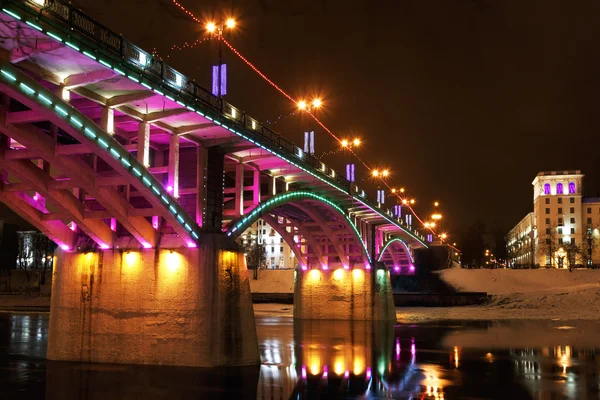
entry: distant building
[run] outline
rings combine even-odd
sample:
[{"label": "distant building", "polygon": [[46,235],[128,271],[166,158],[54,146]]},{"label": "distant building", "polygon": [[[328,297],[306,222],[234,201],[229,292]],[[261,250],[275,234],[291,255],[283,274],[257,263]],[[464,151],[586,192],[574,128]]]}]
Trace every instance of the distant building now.
[{"label": "distant building", "polygon": [[564,255],[572,251],[574,263],[587,265],[600,264],[599,234],[600,220],[600,198],[583,197],[583,174],[578,170],[573,171],[554,171],[538,173],[533,182],[533,211],[525,216],[507,235],[508,257],[510,266],[536,265],[550,267],[567,268],[569,259]]},{"label": "distant building", "polygon": [[246,230],[240,237],[241,245],[253,245],[258,239],[258,244],[264,246],[266,251],[266,260],[267,268],[273,269],[290,268],[295,268],[297,261],[291,248],[275,230],[263,220],[259,219]]}]

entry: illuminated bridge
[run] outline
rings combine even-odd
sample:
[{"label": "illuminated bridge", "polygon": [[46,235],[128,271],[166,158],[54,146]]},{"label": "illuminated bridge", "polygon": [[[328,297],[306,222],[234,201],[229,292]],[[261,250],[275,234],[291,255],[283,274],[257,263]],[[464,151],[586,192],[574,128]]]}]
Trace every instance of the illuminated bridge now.
[{"label": "illuminated bridge", "polygon": [[[232,240],[259,218],[266,220],[292,248],[298,262],[295,317],[300,318],[394,319],[388,272],[412,268],[412,249],[427,246],[425,240],[399,217],[370,200],[364,191],[323,163],[252,118],[62,0],[6,0],[1,3],[2,54],[0,65],[1,116],[0,121],[0,167],[2,174],[0,200],[58,244],[54,277],[49,352],[49,358],[123,362],[201,365],[211,348],[222,346],[222,364],[246,363],[254,357],[251,337],[248,345],[233,344],[235,335],[254,325],[244,261]],[[130,339],[129,325],[97,310],[124,310],[134,314],[131,329],[145,332],[138,358],[120,355],[123,349],[113,343],[116,337]],[[156,325],[174,320],[183,327],[178,331],[162,330],[147,321],[157,317]],[[196,334],[163,343],[158,338],[190,331]],[[187,339],[200,351],[193,355],[180,344]],[[79,316],[86,307],[103,320]],[[322,294],[341,291],[324,304]],[[214,323],[200,323],[198,315],[202,315]],[[170,312],[157,313],[167,305]],[[101,345],[113,349],[99,351]]]}]

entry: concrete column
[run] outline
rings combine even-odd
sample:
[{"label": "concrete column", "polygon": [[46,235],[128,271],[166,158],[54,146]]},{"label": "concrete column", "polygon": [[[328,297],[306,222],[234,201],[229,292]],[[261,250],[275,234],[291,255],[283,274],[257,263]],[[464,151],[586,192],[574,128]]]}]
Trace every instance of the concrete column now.
[{"label": "concrete column", "polygon": [[150,156],[149,152],[150,138],[150,124],[143,122],[138,124],[137,156],[137,160],[146,167],[150,166]]},{"label": "concrete column", "polygon": [[235,186],[235,194],[234,192],[235,200],[235,217],[238,218],[244,215],[244,174],[245,168],[244,164],[240,163],[236,165]]},{"label": "concrete column", "polygon": [[107,106],[104,106],[102,110],[101,119],[101,126],[106,132],[110,134],[114,134],[114,109],[111,108]]},{"label": "concrete column", "polygon": [[275,176],[271,176],[270,178],[269,176],[268,193],[268,197],[270,197],[276,195],[276,178]]},{"label": "concrete column", "polygon": [[180,141],[178,135],[171,135],[169,142],[169,153],[168,176],[168,185],[167,190],[171,189],[171,193],[175,198],[179,198],[178,192],[179,170],[179,149]]},{"label": "concrete column", "polygon": [[243,254],[232,239],[222,234],[204,232],[197,248],[133,250],[110,250],[86,253],[68,253],[57,250],[53,275],[47,358],[53,360],[106,363],[174,365],[196,367],[208,367],[260,365],[260,360],[248,276]]},{"label": "concrete column", "polygon": [[260,188],[260,171],[258,170],[254,170],[253,173],[253,205],[256,206],[260,203],[260,195],[261,197]]},{"label": "concrete column", "polygon": [[310,270],[296,270],[294,293],[294,319],[320,320],[374,320],[395,321],[396,317],[389,271],[382,269],[325,270],[314,269]]},{"label": "concrete column", "polygon": [[196,191],[196,221],[199,226],[202,227],[204,222],[206,207],[206,181],[207,177],[206,173],[207,165],[207,150],[202,147],[197,147],[197,168]]}]

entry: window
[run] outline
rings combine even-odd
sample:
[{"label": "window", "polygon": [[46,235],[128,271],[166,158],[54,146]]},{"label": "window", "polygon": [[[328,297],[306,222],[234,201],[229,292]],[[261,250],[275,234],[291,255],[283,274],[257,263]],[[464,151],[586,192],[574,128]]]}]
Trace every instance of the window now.
[{"label": "window", "polygon": [[588,207],[587,209],[587,213],[590,214],[591,214],[592,210],[591,207]]},{"label": "window", "polygon": [[571,214],[575,212],[574,207],[570,207],[570,212]]},{"label": "window", "polygon": [[271,253],[275,253],[273,252],[275,251],[273,245],[271,248]]},{"label": "window", "polygon": [[558,200],[558,204],[562,204],[562,198],[559,197]]},{"label": "window", "polygon": [[284,257],[280,257],[279,263],[279,267],[282,268],[285,266],[284,263]]},{"label": "window", "polygon": [[570,223],[574,224],[575,222],[575,218],[573,217],[570,218]]},{"label": "window", "polygon": [[563,239],[561,238],[558,239],[558,244],[562,245],[563,243]]},{"label": "window", "polygon": [[563,184],[561,183],[557,183],[556,188],[556,194],[563,194]]},{"label": "window", "polygon": [[546,208],[545,210],[545,214],[550,214],[550,208]]},{"label": "window", "polygon": [[575,233],[575,228],[571,227],[573,228],[570,228],[570,233],[573,234]]},{"label": "window", "polygon": [[282,251],[283,253],[284,249],[281,245],[280,250],[281,253]]},{"label": "window", "polygon": [[262,232],[263,235],[267,234],[266,233],[266,229],[263,229]]},{"label": "window", "polygon": [[561,207],[559,208],[558,209],[558,214],[562,214],[563,212]]},{"label": "window", "polygon": [[558,218],[558,226],[562,226],[563,224],[563,218]]},{"label": "window", "polygon": [[283,238],[280,238],[280,243],[283,243],[284,242]]},{"label": "window", "polygon": [[547,225],[548,224],[549,226],[550,222],[550,218],[546,218],[545,220]]},{"label": "window", "polygon": [[576,238],[571,238],[571,244],[574,245],[576,244],[575,239]]},{"label": "window", "polygon": [[550,198],[545,198],[545,204],[550,204]]},{"label": "window", "polygon": [[274,268],[275,266],[275,257],[271,257],[270,259],[271,263],[271,268]]},{"label": "window", "polygon": [[547,183],[545,184],[544,185],[544,194],[548,195],[551,194],[550,186],[551,185]]},{"label": "window", "polygon": [[550,234],[551,233],[551,229],[550,228],[546,228],[546,234]]},{"label": "window", "polygon": [[574,203],[575,201],[574,197],[570,197],[570,203]]},{"label": "window", "polygon": [[592,218],[587,218],[587,224],[590,225],[592,224]]},{"label": "window", "polygon": [[558,229],[558,234],[562,234],[563,232],[563,230],[560,226]]},{"label": "window", "polygon": [[576,192],[575,188],[575,184],[574,182],[570,182],[569,185],[569,194],[575,194]]}]

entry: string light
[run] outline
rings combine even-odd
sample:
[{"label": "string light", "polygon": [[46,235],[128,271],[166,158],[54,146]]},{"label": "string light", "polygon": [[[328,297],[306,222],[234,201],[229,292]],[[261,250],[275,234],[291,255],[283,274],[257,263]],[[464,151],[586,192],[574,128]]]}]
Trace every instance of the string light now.
[{"label": "string light", "polygon": [[[298,101],[296,100],[271,80],[248,60],[221,35],[219,35],[218,39],[223,41],[228,48],[239,58],[270,85],[274,88],[290,101],[297,105]],[[308,110],[304,111],[322,128],[341,144],[341,139],[336,136],[327,126]],[[172,2],[197,23],[202,24],[204,23],[192,13],[189,11],[176,0],[172,0]],[[405,198],[396,193],[396,197],[404,204],[406,204],[408,208],[420,223],[423,224],[423,222],[418,216],[412,207],[404,202]],[[354,152],[352,148],[347,149],[364,165],[370,174],[374,170]],[[388,183],[384,181],[383,183],[388,189],[392,189]],[[430,230],[435,233],[431,228]]]}]

